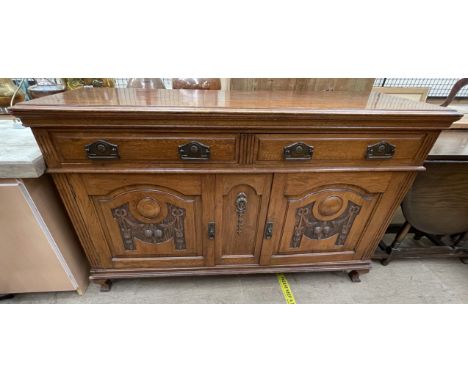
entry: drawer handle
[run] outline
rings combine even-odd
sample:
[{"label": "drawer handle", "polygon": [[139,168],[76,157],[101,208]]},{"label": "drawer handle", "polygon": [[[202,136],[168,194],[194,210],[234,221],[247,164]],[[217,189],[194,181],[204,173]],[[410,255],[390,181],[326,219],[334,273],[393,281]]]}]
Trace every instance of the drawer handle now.
[{"label": "drawer handle", "polygon": [[313,151],[313,147],[306,144],[302,142],[298,142],[288,146],[284,146],[283,153],[284,160],[308,160],[312,159]]},{"label": "drawer handle", "polygon": [[395,152],[396,146],[389,143],[385,141],[380,142],[372,145],[368,145],[367,149],[366,158],[367,159],[392,159]]},{"label": "drawer handle", "polygon": [[210,147],[201,143],[196,141],[193,141],[186,144],[178,146],[178,150],[179,154],[181,160],[210,160]]},{"label": "drawer handle", "polygon": [[85,151],[87,155],[88,159],[118,159],[120,158],[118,149],[118,145],[110,143],[106,141],[102,140],[98,140],[85,146]]}]

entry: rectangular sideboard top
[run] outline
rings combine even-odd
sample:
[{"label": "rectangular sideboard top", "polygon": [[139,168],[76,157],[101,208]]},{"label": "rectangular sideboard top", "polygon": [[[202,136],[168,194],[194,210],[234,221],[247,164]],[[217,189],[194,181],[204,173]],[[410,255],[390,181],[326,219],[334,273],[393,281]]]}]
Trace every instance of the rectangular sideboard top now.
[{"label": "rectangular sideboard top", "polygon": [[63,114],[100,115],[118,112],[128,114],[137,113],[141,115],[164,115],[178,114],[207,116],[207,113],[220,118],[224,116],[267,117],[284,116],[300,118],[337,117],[374,119],[378,117],[394,118],[399,116],[408,120],[412,118],[433,119],[446,125],[462,117],[457,111],[431,104],[413,101],[384,94],[334,91],[326,92],[260,91],[255,92],[233,91],[180,90],[153,90],[126,88],[83,88],[40,98],[26,102],[19,103],[12,108],[12,113],[20,117],[39,115]]}]

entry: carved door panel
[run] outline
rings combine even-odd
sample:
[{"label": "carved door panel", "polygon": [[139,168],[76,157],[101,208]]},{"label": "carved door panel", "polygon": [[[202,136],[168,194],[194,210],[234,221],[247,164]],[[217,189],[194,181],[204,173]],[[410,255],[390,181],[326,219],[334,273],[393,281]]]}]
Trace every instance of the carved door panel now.
[{"label": "carved door panel", "polygon": [[388,186],[392,174],[382,174],[377,175],[361,173],[333,174],[328,173],[300,174],[276,174],[273,183],[271,201],[267,222],[273,225],[273,233],[270,240],[265,240],[262,252],[262,264],[305,264],[313,262],[342,261],[358,259],[360,256],[358,248],[367,225],[383,193]]},{"label": "carved door panel", "polygon": [[209,197],[210,191],[207,180],[211,176],[187,175],[180,176],[172,175],[89,175],[83,176],[87,190],[94,205],[112,255],[113,267],[157,267],[202,266],[210,263],[208,247],[203,245],[204,237],[209,216],[210,205],[205,206],[202,199]]},{"label": "carved door panel", "polygon": [[264,227],[268,204],[272,178],[272,174],[240,175],[216,175],[216,230],[215,251],[217,264],[258,264],[263,238]]}]

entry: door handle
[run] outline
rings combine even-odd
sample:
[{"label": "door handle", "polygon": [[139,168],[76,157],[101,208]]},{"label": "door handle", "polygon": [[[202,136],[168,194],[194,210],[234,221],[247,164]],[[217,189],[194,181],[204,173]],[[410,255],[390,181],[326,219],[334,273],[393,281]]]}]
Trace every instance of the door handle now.
[{"label": "door handle", "polygon": [[215,223],[213,222],[209,222],[208,225],[208,239],[213,240],[215,237]]},{"label": "door handle", "polygon": [[264,238],[267,239],[267,240],[272,238],[273,230],[273,223],[271,222],[267,222],[265,226]]}]

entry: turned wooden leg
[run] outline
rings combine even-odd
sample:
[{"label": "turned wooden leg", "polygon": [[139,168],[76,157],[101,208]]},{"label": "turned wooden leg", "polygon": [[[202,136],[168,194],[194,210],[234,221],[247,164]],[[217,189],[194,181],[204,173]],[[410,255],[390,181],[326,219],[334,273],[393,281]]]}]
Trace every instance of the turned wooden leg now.
[{"label": "turned wooden leg", "polygon": [[389,262],[393,259],[394,255],[394,251],[396,251],[403,241],[409,232],[411,228],[411,227],[410,223],[406,221],[404,225],[403,225],[392,243],[389,247],[387,247],[388,256],[384,259],[381,260],[381,264],[385,266],[389,264]]},{"label": "turned wooden leg", "polygon": [[418,231],[414,234],[414,235],[413,239],[417,241],[423,239],[421,238],[425,235],[424,234]]},{"label": "turned wooden leg", "polygon": [[453,247],[457,247],[458,246],[460,242],[464,240],[467,234],[467,232],[462,233],[457,235],[452,235],[451,237],[453,241],[451,246]]},{"label": "turned wooden leg", "polygon": [[369,272],[368,268],[367,270],[354,270],[348,273],[348,275],[351,281],[356,283],[361,282],[360,277],[361,274],[364,274]]},{"label": "turned wooden leg", "polygon": [[387,258],[381,259],[381,261],[380,261],[383,266],[387,266],[390,262],[391,261],[393,256],[389,255]]},{"label": "turned wooden leg", "polygon": [[95,279],[92,281],[100,286],[100,291],[102,292],[106,292],[110,291],[112,285],[112,281],[109,279]]}]

